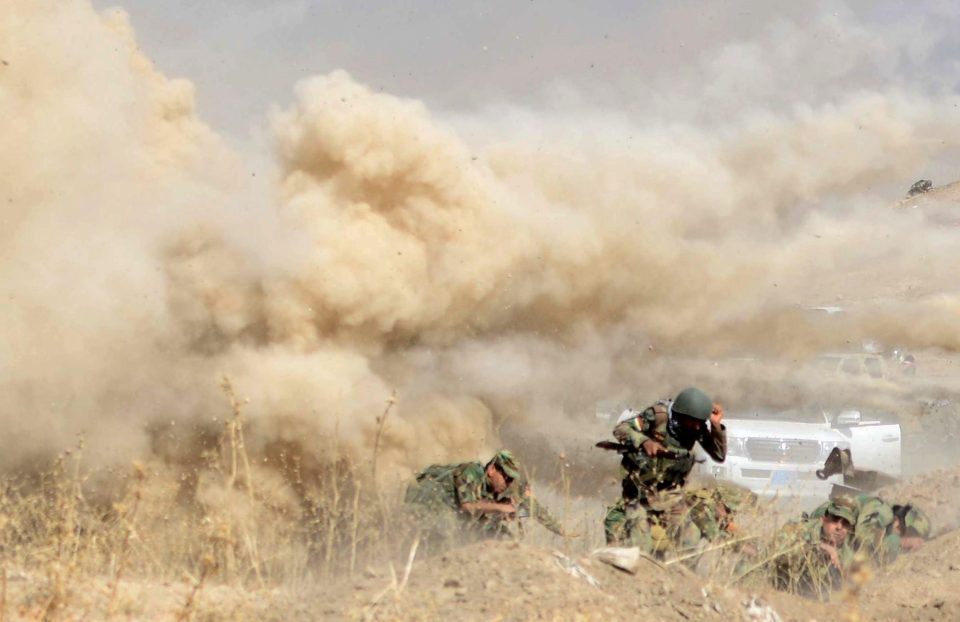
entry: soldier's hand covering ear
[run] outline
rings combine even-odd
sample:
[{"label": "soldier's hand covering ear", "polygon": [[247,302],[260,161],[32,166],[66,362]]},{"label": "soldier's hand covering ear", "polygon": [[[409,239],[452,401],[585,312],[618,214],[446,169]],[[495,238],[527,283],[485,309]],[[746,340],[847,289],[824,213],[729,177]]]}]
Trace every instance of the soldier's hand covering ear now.
[{"label": "soldier's hand covering ear", "polygon": [[714,403],[712,409],[710,416],[710,421],[712,426],[717,428],[721,425],[724,414],[724,410],[722,406],[718,403]]}]

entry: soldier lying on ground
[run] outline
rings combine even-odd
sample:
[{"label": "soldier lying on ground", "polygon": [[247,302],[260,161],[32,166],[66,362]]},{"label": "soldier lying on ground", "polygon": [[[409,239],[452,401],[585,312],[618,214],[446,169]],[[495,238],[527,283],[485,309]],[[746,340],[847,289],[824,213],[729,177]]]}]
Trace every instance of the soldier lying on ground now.
[{"label": "soldier lying on ground", "polygon": [[857,521],[859,508],[854,500],[841,497],[829,502],[822,516],[787,524],[778,532],[770,559],[774,566],[774,584],[777,588],[809,597],[828,599],[830,592],[840,588],[847,570],[853,559],[853,552],[849,542]]},{"label": "soldier lying on ground", "polygon": [[407,488],[405,499],[425,540],[447,542],[515,535],[510,529],[518,515],[532,516],[547,529],[559,535],[564,533],[558,521],[535,498],[517,460],[509,450],[499,450],[487,464],[479,462],[439,465],[431,465],[416,475],[416,479]]},{"label": "soldier lying on ground", "polygon": [[[850,449],[834,448],[826,459],[823,469],[817,471],[818,478],[824,480],[833,475],[843,474],[843,485],[835,485],[831,497],[841,495],[853,495],[860,508],[853,548],[866,551],[877,563],[890,563],[903,551],[910,551],[920,547],[931,535],[931,524],[926,514],[911,505],[890,505],[878,496],[866,493],[896,482],[896,478],[877,471],[855,468]],[[819,516],[823,514],[826,503],[815,509],[811,516]]]},{"label": "soldier lying on ground", "polygon": [[624,546],[638,546],[646,552],[664,553],[670,543],[685,548],[696,544],[700,539],[699,529],[691,522],[688,504],[681,490],[695,463],[693,448],[698,442],[715,461],[722,462],[726,454],[726,432],[722,423],[723,409],[698,388],[686,388],[672,401],[661,401],[641,412],[627,411],[622,415],[613,433],[619,444],[601,443],[600,447],[617,449],[621,454],[622,498],[608,508],[604,523],[607,543]]},{"label": "soldier lying on ground", "polygon": [[[876,495],[862,494],[852,498],[858,504],[858,518],[855,525],[851,546],[854,551],[863,551],[879,564],[885,564],[893,562],[901,552],[913,551],[920,547],[931,536],[931,526],[928,517],[920,510],[910,505],[890,505]],[[813,519],[824,514],[830,502],[821,505],[810,514]]]}]

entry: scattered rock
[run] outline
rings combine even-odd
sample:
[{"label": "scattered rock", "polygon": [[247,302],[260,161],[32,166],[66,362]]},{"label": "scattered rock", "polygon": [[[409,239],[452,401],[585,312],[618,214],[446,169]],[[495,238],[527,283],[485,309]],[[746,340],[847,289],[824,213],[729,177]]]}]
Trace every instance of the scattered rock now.
[{"label": "scattered rock", "polygon": [[641,562],[641,553],[639,547],[605,547],[593,551],[592,555],[600,561],[608,564],[632,574],[636,573]]},{"label": "scattered rock", "polygon": [[600,587],[599,582],[591,575],[587,572],[578,564],[561,553],[555,551],[553,554],[557,564],[569,574],[574,577],[585,580],[587,583],[596,588]]},{"label": "scattered rock", "polygon": [[743,601],[743,603],[748,619],[757,622],[782,622],[782,619],[776,611],[769,605],[754,595],[750,599]]}]

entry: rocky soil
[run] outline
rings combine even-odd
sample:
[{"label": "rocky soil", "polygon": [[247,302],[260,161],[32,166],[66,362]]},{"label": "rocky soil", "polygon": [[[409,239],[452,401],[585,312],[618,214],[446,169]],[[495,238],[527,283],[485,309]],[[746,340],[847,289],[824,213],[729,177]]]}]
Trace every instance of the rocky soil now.
[{"label": "rocky soil", "polygon": [[724,577],[699,575],[679,564],[662,566],[643,560],[636,575],[618,570],[589,555],[567,555],[556,550],[511,542],[480,542],[432,558],[415,560],[404,584],[405,564],[395,566],[392,573],[383,570],[369,571],[365,577],[339,585],[319,587],[308,599],[317,605],[312,610],[332,619],[433,620],[606,620],[622,616],[624,612],[640,612],[648,620],[776,620],[804,622],[811,620],[920,620],[943,621],[960,619],[960,593],[954,588],[960,581],[960,531],[956,531],[960,509],[960,467],[920,475],[879,492],[891,501],[916,503],[931,513],[937,536],[921,550],[902,557],[888,569],[862,569],[850,589],[835,596],[832,603],[813,602],[771,590],[761,583],[726,587]]}]

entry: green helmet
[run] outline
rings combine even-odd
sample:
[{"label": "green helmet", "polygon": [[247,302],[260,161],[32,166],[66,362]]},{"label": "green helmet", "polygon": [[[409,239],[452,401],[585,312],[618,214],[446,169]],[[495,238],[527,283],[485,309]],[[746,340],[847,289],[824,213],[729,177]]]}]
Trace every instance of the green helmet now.
[{"label": "green helmet", "polygon": [[506,476],[514,480],[521,479],[521,471],[519,463],[510,451],[505,449],[501,449],[494,455],[489,464],[492,464],[499,468]]},{"label": "green helmet", "polygon": [[710,397],[702,391],[694,387],[690,387],[682,390],[675,398],[672,405],[672,411],[676,413],[684,415],[703,421],[707,421],[712,413],[713,403]]}]

